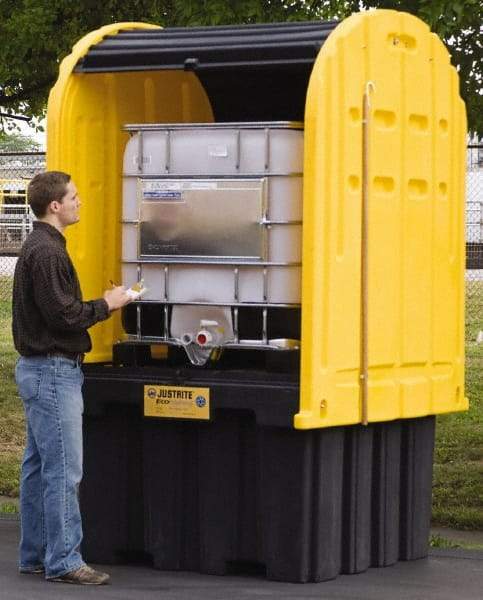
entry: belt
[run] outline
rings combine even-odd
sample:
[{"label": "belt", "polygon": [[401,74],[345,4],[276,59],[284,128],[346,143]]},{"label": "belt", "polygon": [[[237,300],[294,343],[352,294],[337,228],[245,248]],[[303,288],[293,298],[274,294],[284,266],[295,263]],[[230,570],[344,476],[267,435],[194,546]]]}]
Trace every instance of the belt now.
[{"label": "belt", "polygon": [[71,360],[78,363],[78,364],[82,364],[84,359],[85,355],[84,353],[79,353],[56,351],[57,352],[52,352],[47,354],[48,357],[63,357]]}]

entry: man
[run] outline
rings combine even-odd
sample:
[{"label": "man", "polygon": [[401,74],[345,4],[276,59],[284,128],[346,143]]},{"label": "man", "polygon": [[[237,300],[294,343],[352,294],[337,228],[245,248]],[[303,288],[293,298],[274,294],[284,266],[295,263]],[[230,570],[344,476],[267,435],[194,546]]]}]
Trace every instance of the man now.
[{"label": "man", "polygon": [[78,501],[78,487],[82,477],[82,423],[83,401],[81,391],[83,380],[81,365],[84,354],[92,348],[87,329],[98,322],[107,319],[113,311],[127,304],[131,300],[122,286],[104,291],[104,297],[84,303],[76,272],[66,250],[66,243],[63,233],[67,227],[79,221],[80,200],[76,188],[69,175],[62,172],[51,171],[34,176],[28,187],[28,201],[38,220],[22,248],[15,269],[13,293],[13,334],[15,346],[20,355],[16,369],[16,381],[25,409],[27,432],[26,447],[22,467],[20,491],[21,520],[20,573],[43,574],[50,581],[95,585],[108,583],[109,575],[94,570],[85,564],[80,553],[82,527]]}]

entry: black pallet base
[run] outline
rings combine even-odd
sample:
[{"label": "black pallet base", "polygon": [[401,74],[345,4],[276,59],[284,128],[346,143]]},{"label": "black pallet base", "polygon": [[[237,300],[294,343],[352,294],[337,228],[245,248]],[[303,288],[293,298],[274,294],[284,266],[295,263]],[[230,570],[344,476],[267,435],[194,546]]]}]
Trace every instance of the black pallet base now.
[{"label": "black pallet base", "polygon": [[142,557],[149,559],[156,569],[185,570],[218,575],[257,568],[272,580],[292,582],[316,582],[334,578],[340,573],[357,573],[372,567],[427,556],[431,505],[432,458],[434,438],[434,417],[384,423],[306,431],[257,423],[256,411],[219,408],[208,423],[142,418],[139,404],[105,404],[96,416],[88,409],[100,401],[87,393],[85,423],[85,475],[81,488],[84,534],[83,552],[86,560],[102,563],[124,562]]}]

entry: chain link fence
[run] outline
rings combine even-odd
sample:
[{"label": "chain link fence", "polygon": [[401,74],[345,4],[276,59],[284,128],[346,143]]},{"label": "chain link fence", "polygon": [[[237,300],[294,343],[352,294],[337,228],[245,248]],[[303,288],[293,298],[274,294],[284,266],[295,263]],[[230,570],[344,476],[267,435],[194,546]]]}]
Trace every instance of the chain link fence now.
[{"label": "chain link fence", "polygon": [[40,152],[22,153],[0,153],[0,317],[7,318],[10,313],[10,305],[12,280],[18,253],[22,244],[32,227],[33,216],[27,203],[26,192],[28,183],[34,175],[45,170],[45,153]]},{"label": "chain link fence", "polygon": [[29,205],[25,202],[17,204],[10,204],[0,203],[0,255],[7,257],[15,257],[32,228],[33,217]]},{"label": "chain link fence", "polygon": [[467,193],[466,216],[467,267],[466,274],[466,337],[469,342],[479,341],[483,343],[483,144],[473,144],[468,146],[467,165]]},{"label": "chain link fence", "polygon": [[[37,173],[45,170],[45,154],[37,152],[17,154],[9,153],[0,154],[0,313],[9,314],[12,279],[18,252],[24,239],[31,229],[33,217],[26,202],[26,189],[29,180]],[[466,339],[471,342],[483,340],[483,144],[473,144],[468,146],[467,179],[466,231],[467,251],[466,294]]]}]

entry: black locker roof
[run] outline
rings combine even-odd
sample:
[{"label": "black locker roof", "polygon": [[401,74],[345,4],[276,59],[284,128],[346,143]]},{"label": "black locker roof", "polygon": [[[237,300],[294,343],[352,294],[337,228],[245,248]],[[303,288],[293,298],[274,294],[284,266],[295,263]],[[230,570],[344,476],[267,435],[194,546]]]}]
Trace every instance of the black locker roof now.
[{"label": "black locker roof", "polygon": [[303,65],[312,65],[320,48],[336,25],[336,21],[303,22],[229,26],[126,30],[112,36],[108,36],[90,49],[77,65],[75,70],[82,73],[170,69],[208,69],[252,67],[271,68],[276,66]]},{"label": "black locker roof", "polygon": [[90,48],[86,55],[76,64],[75,72],[90,73],[150,70],[181,69],[194,71],[208,94],[217,121],[277,120],[303,120],[306,90],[313,64],[322,45],[339,22],[333,21],[302,22],[229,26],[126,30],[105,38]]}]

